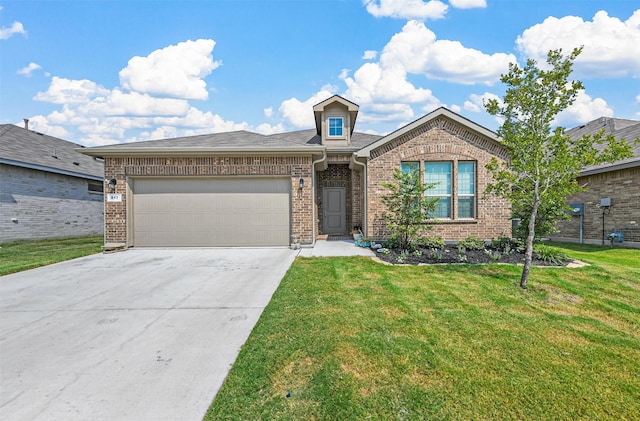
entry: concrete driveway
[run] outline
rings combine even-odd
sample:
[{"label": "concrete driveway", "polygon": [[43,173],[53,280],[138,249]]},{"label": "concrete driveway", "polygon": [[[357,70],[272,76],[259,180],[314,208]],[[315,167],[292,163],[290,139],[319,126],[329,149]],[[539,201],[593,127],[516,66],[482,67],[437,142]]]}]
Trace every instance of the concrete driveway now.
[{"label": "concrete driveway", "polygon": [[15,420],[201,420],[243,345],[297,252],[282,248],[255,249],[132,249],[121,253],[95,255],[21,273],[0,277],[0,419]]}]

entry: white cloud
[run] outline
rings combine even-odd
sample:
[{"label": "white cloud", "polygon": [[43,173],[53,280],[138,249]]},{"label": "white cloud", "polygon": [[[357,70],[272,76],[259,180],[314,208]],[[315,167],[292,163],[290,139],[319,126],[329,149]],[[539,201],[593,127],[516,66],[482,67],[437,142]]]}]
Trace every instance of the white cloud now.
[{"label": "white cloud", "polygon": [[363,2],[366,6],[367,11],[375,17],[389,17],[407,19],[442,19],[447,12],[448,6],[439,0],[430,0],[426,1],[420,0],[364,0]]},{"label": "white cloud", "polygon": [[57,77],[53,77],[50,86],[46,92],[38,92],[33,99],[38,101],[49,102],[57,104],[74,104],[85,103],[98,96],[105,96],[109,94],[109,90],[89,80],[75,80]]},{"label": "white cloud", "polygon": [[136,56],[129,60],[128,66],[119,72],[122,87],[129,90],[161,96],[167,96],[175,98],[204,100],[208,98],[206,83],[203,79],[215,69],[220,66],[221,62],[213,60],[212,53],[216,41],[209,39],[201,39],[194,41],[186,41],[157,50],[145,57]]},{"label": "white cloud", "polygon": [[[70,133],[63,127],[59,125],[51,124],[47,117],[39,115],[29,117],[29,129],[38,132],[63,139],[68,139]],[[23,128],[24,123],[25,122],[21,121],[15,124]]]},{"label": "white cloud", "polygon": [[617,18],[611,17],[604,11],[600,11],[595,14],[592,21],[584,21],[581,17],[567,16],[561,18],[549,17],[542,22],[527,29],[518,37],[516,42],[518,50],[528,57],[544,63],[548,50],[562,48],[565,53],[569,53],[573,48],[584,45],[584,50],[575,63],[575,69],[578,74],[594,77],[624,77],[629,76],[640,77],[640,9],[635,11],[629,19],[624,22]]},{"label": "white cloud", "polygon": [[397,104],[369,104],[358,117],[358,121],[365,123],[371,122],[375,123],[382,122],[408,122],[414,119],[415,115],[413,110],[409,104],[395,103]]},{"label": "white cloud", "polygon": [[273,109],[272,107],[268,107],[263,110],[265,118],[271,118],[273,115]]},{"label": "white cloud", "polygon": [[498,101],[498,103],[502,105],[503,103],[502,99],[496,95],[488,92],[481,95],[473,94],[470,95],[468,100],[464,102],[464,109],[468,111],[475,112],[482,112],[485,110],[484,105],[486,103],[491,99],[494,99]]},{"label": "white cloud", "polygon": [[366,50],[363,55],[362,58],[362,59],[367,60],[372,60],[377,58],[377,51],[373,50]]},{"label": "white cloud", "polygon": [[640,93],[637,97],[636,95],[636,103],[639,103],[640,105]]},{"label": "white cloud", "polygon": [[485,8],[487,7],[486,0],[449,0],[449,2],[453,7],[461,9],[476,8]]},{"label": "white cloud", "polygon": [[301,101],[296,98],[291,98],[282,102],[279,110],[286,122],[298,128],[311,128],[315,126],[314,117],[312,110],[312,107],[328,98],[334,94],[335,88],[331,86],[325,86],[318,92],[306,100],[305,101]]},{"label": "white cloud", "polygon": [[583,89],[578,94],[574,103],[558,115],[554,124],[569,126],[573,126],[579,124],[584,124],[600,117],[613,117],[614,113],[605,100],[601,98],[592,99]]},{"label": "white cloud", "polygon": [[441,40],[436,40],[436,35],[421,22],[409,20],[400,33],[395,34],[385,47],[381,56],[380,62],[384,64],[389,63],[401,63],[409,73],[422,74],[430,78],[465,84],[473,84],[480,83],[490,85],[498,81],[501,74],[507,71],[509,63],[516,62],[516,58],[513,54],[496,53],[489,55],[477,50],[464,47],[459,41]]},{"label": "white cloud", "polygon": [[136,92],[125,93],[118,89],[114,89],[105,97],[98,98],[79,107],[78,111],[83,114],[89,115],[110,116],[122,115],[135,116],[152,116],[159,115],[184,116],[189,109],[189,103],[185,100],[170,98],[157,98]]},{"label": "white cloud", "polygon": [[453,104],[449,107],[453,112],[460,113],[462,109],[461,108],[459,105]]},{"label": "white cloud", "polygon": [[264,124],[261,124],[255,128],[255,132],[265,135],[269,135],[274,134],[286,132],[285,131],[283,124],[271,125],[267,123],[262,123]]},{"label": "white cloud", "polygon": [[4,27],[0,28],[0,40],[8,39],[9,38],[15,34],[21,34],[26,36],[27,33],[22,24],[22,23],[16,21],[10,26],[12,27]]},{"label": "white cloud", "polygon": [[41,66],[36,63],[32,62],[29,65],[17,71],[17,74],[22,75],[28,77],[30,77],[35,70],[41,69]]}]

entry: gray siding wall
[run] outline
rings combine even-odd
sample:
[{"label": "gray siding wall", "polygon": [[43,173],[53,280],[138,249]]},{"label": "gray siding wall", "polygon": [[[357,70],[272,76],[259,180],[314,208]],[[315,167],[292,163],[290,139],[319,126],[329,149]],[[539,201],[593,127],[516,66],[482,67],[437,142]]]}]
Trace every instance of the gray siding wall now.
[{"label": "gray siding wall", "polygon": [[94,235],[102,235],[104,228],[103,194],[88,192],[88,180],[64,175],[0,164],[0,243],[17,240],[59,238]]}]

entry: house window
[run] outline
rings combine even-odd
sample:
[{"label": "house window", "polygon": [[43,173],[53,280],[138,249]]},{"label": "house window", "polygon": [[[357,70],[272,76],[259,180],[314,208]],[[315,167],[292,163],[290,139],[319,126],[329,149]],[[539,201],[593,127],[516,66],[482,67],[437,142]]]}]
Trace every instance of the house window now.
[{"label": "house window", "polygon": [[329,133],[328,132],[329,137],[342,137],[343,135],[343,118],[341,117],[330,117],[328,119]]},{"label": "house window", "polygon": [[457,184],[458,202],[458,218],[475,218],[475,162],[461,161],[458,164]]},{"label": "house window", "polygon": [[401,165],[401,169],[402,173],[411,173],[414,171],[419,170],[419,162],[402,162]]},{"label": "house window", "polygon": [[88,181],[88,192],[93,193],[103,193],[104,191],[104,183],[100,181]]},{"label": "house window", "polygon": [[436,218],[451,218],[452,174],[452,167],[451,162],[424,162],[424,180],[425,184],[434,184],[432,188],[427,189],[426,194],[428,197],[439,198],[432,216]]}]

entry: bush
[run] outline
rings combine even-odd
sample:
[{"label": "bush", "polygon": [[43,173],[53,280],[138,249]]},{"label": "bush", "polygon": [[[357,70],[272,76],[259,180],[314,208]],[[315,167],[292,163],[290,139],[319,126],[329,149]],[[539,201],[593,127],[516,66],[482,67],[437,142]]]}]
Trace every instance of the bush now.
[{"label": "bush", "polygon": [[417,243],[420,247],[428,249],[443,249],[445,246],[445,240],[441,237],[422,237],[418,239]]},{"label": "bush", "polygon": [[491,240],[491,248],[500,252],[506,255],[510,255],[517,252],[522,252],[524,249],[524,245],[522,239],[514,239],[507,237],[499,237],[499,238]]},{"label": "bush", "polygon": [[534,246],[533,254],[536,258],[548,263],[560,265],[565,263],[570,260],[569,256],[559,249],[552,247],[540,244]]},{"label": "bush", "polygon": [[483,240],[477,237],[473,236],[469,236],[464,239],[460,240],[456,243],[458,247],[463,247],[468,250],[485,250],[485,244]]}]

